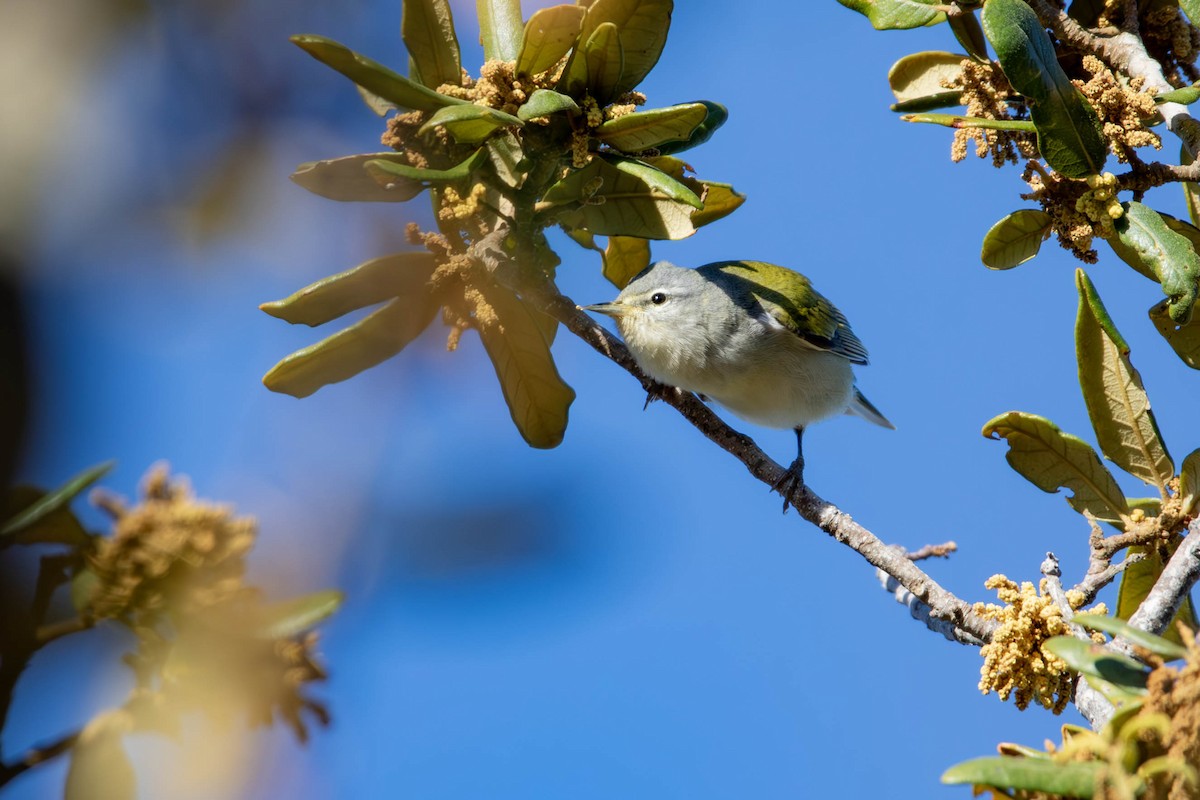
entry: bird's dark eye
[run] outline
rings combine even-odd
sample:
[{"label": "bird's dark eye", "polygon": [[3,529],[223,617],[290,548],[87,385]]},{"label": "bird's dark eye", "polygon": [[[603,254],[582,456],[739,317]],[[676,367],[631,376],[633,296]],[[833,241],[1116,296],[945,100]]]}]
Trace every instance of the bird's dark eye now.
[{"label": "bird's dark eye", "polygon": [[667,298],[665,294],[661,292],[657,292],[652,295],[650,299],[653,304],[659,305],[665,302]]}]

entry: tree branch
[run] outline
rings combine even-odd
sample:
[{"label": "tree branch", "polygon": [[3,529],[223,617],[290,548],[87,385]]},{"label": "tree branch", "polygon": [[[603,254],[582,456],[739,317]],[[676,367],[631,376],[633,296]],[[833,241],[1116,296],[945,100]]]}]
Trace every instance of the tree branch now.
[{"label": "tree branch", "polygon": [[[1091,641],[1090,635],[1080,626],[1072,621],[1075,612],[1070,603],[1061,582],[1061,570],[1056,555],[1047,551],[1046,558],[1042,563],[1040,569],[1046,580],[1047,592],[1062,612],[1062,616],[1073,636],[1085,641]],[[1113,704],[1090,684],[1085,676],[1080,675],[1076,683],[1073,701],[1076,707],[1087,720],[1093,729],[1097,730],[1104,725],[1114,712]]]},{"label": "tree branch", "polygon": [[59,738],[47,744],[32,748],[23,754],[10,764],[0,764],[0,788],[21,774],[30,769],[53,759],[66,752],[73,746],[80,735],[80,731],[76,731]]}]

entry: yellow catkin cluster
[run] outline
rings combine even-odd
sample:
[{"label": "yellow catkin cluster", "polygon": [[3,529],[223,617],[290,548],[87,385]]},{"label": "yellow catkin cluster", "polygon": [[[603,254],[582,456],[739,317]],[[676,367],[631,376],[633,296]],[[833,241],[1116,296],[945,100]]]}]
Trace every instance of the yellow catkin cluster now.
[{"label": "yellow catkin cluster", "polygon": [[1069,250],[1086,263],[1096,263],[1098,255],[1092,245],[1094,236],[1111,235],[1112,220],[1108,217],[1094,221],[1079,204],[1080,198],[1091,190],[1086,183],[1065,178],[1056,173],[1050,174],[1033,162],[1025,167],[1022,177],[1030,186],[1032,191],[1021,195],[1022,199],[1036,200],[1051,218],[1051,224],[1061,246]]},{"label": "yellow catkin cluster", "polygon": [[258,529],[253,517],[234,517],[230,506],[195,500],[185,479],[171,480],[165,463],[154,466],[143,480],[143,501],[129,510],[117,501],[101,496],[96,501],[115,518],[114,536],[101,540],[89,563],[98,578],[89,610],[95,618],[135,618],[170,607],[172,611],[185,613],[218,603],[238,593],[242,587],[245,557],[253,546]]},{"label": "yellow catkin cluster", "polygon": [[[945,88],[961,91],[960,102],[967,106],[967,116],[998,120],[1015,119],[1006,100],[1013,94],[1007,80],[1000,71],[971,59],[961,61],[961,72],[958,77],[944,83]],[[970,140],[974,140],[976,156],[983,158],[991,154],[995,166],[999,167],[1009,162],[1017,164],[1019,155],[1028,158],[1036,156],[1036,140],[1028,133],[974,128],[955,129],[951,152],[952,161],[959,162],[966,157]]]},{"label": "yellow catkin cluster", "polygon": [[1181,87],[1200,79],[1200,73],[1193,64],[1200,53],[1200,32],[1186,20],[1177,4],[1170,3],[1145,13],[1141,18],[1140,34],[1148,52],[1162,66],[1164,75],[1174,87]]},{"label": "yellow catkin cluster", "polygon": [[640,92],[632,91],[619,97],[610,105],[604,109],[604,118],[607,120],[615,119],[634,112],[647,101],[646,95]]},{"label": "yellow catkin cluster", "polygon": [[434,292],[444,299],[442,314],[444,323],[451,329],[446,349],[455,350],[463,332],[472,328],[480,329],[501,325],[496,312],[479,286],[492,280],[486,269],[477,259],[465,254],[456,254],[451,256],[434,271],[431,280]]},{"label": "yellow catkin cluster", "polygon": [[487,189],[485,185],[477,183],[472,186],[470,191],[462,195],[451,185],[447,185],[442,189],[440,205],[437,212],[439,219],[444,221],[465,220],[478,214],[480,210],[480,202],[486,193]]},{"label": "yellow catkin cluster", "polygon": [[[974,608],[975,613],[1000,623],[990,642],[981,649],[984,660],[979,687],[983,693],[996,692],[1004,701],[1012,696],[1017,707],[1024,710],[1032,701],[1059,714],[1069,701],[1074,687],[1075,676],[1061,659],[1044,650],[1042,646],[1049,638],[1067,633],[1062,611],[1045,592],[1044,581],[1040,593],[1030,581],[1019,585],[1002,575],[995,575],[985,583],[985,587],[996,591],[1003,605],[977,603]],[[1082,606],[1082,595],[1068,592],[1068,600],[1074,610]],[[1102,605],[1091,610],[1097,613],[1106,613]]]},{"label": "yellow catkin cluster", "polygon": [[1087,54],[1082,60],[1082,67],[1092,77],[1086,82],[1078,80],[1073,81],[1096,110],[1102,123],[1104,135],[1114,155],[1122,162],[1128,161],[1130,151],[1137,148],[1150,146],[1161,150],[1161,137],[1146,127],[1146,121],[1156,116],[1156,105],[1151,94],[1140,91],[1144,82],[1142,78],[1133,78],[1126,87],[1117,78],[1098,58]]},{"label": "yellow catkin cluster", "polygon": [[[1183,667],[1160,666],[1151,673],[1147,685],[1148,693],[1140,715],[1162,715],[1170,722],[1161,744],[1168,756],[1200,769],[1200,646],[1190,633],[1184,637],[1190,644]],[[1195,800],[1200,797],[1200,787],[1189,782],[1176,772],[1168,772],[1150,784],[1144,798],[1148,800]]]},{"label": "yellow catkin cluster", "polygon": [[1104,0],[1103,6],[1099,13],[1096,24],[1097,28],[1119,27],[1123,19],[1126,5],[1125,0]]},{"label": "yellow catkin cluster", "polygon": [[[426,112],[418,111],[409,111],[396,114],[387,121],[385,130],[381,137],[381,142],[384,146],[403,153],[410,166],[423,169],[429,167],[428,159],[420,150],[411,148],[411,143],[415,140],[418,130],[430,115]],[[443,128],[433,133],[440,136],[443,143],[449,142]]]}]

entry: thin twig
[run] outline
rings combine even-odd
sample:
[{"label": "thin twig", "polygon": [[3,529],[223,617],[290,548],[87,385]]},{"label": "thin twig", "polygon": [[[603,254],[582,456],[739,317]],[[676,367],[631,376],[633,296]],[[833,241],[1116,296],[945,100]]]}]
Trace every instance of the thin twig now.
[{"label": "thin twig", "polygon": [[949,541],[942,544],[934,545],[926,545],[919,549],[905,554],[908,559],[914,562],[934,557],[941,558],[949,558],[949,555],[957,551],[957,544],[953,541]]},{"label": "thin twig", "polygon": [[[1061,582],[1061,570],[1056,556],[1051,552],[1047,552],[1046,558],[1042,563],[1040,569],[1045,579],[1048,594],[1059,608],[1072,635],[1084,641],[1091,641],[1090,635],[1080,626],[1072,621],[1075,612],[1070,603]],[[1091,685],[1085,676],[1080,675],[1075,687],[1074,703],[1080,712],[1089,722],[1094,729],[1101,727],[1112,715],[1114,708],[1110,701]]]},{"label": "thin twig", "polygon": [[1099,591],[1110,583],[1127,568],[1145,559],[1146,553],[1130,553],[1126,558],[1117,564],[1110,564],[1097,572],[1089,572],[1080,583],[1076,584],[1071,590],[1083,593],[1083,604],[1088,605],[1094,600]]},{"label": "thin twig", "polygon": [[0,764],[0,788],[27,770],[51,760],[66,752],[73,746],[80,735],[80,731],[76,731],[58,738],[47,744],[32,748],[27,751],[10,764]]}]

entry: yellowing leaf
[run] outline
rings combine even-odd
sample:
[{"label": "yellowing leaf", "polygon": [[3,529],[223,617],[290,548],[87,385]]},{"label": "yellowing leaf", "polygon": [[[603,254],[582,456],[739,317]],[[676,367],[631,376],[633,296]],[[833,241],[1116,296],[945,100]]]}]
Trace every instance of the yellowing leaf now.
[{"label": "yellowing leaf", "polygon": [[1179,493],[1182,498],[1182,508],[1181,513],[1186,516],[1194,513],[1200,505],[1200,448],[1191,453],[1184,459],[1180,472],[1180,478]]},{"label": "yellowing leaf", "polygon": [[[897,102],[891,109],[897,111],[917,111],[962,104],[958,101],[962,91],[950,90],[946,85],[960,76],[962,72],[961,63],[969,56],[943,51],[924,51],[900,58],[889,70],[888,81]],[[927,102],[918,107],[913,105],[923,100]]]},{"label": "yellowing leaf", "polygon": [[650,245],[646,239],[620,236],[610,236],[603,255],[603,275],[618,289],[623,289],[625,285],[650,264]]}]

